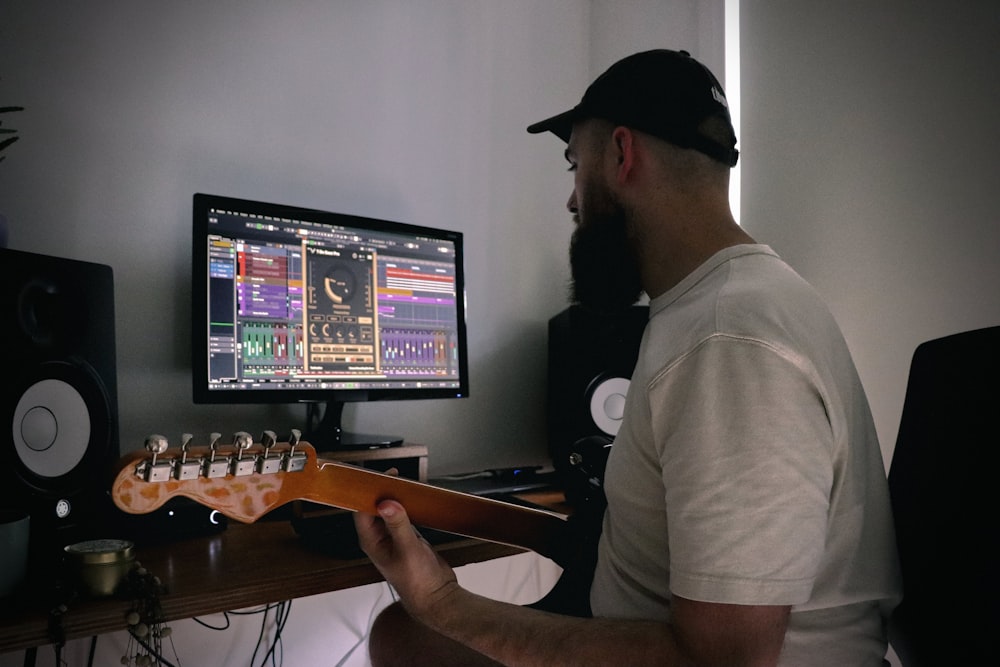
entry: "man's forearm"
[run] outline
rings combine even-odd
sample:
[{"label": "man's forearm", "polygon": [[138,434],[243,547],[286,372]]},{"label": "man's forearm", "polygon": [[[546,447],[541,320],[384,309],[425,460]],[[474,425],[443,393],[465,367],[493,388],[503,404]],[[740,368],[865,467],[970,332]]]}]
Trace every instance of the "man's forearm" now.
[{"label": "man's forearm", "polygon": [[777,664],[789,618],[790,606],[749,606],[688,600],[674,595],[671,606],[671,622],[612,619],[583,619],[561,616],[487,599],[461,589],[452,570],[414,530],[402,506],[394,501],[385,501],[378,506],[379,516],[359,514],[355,521],[364,550],[399,593],[408,614],[438,634],[510,667],[602,666],[611,664],[675,666],[773,667]]},{"label": "man's forearm", "polygon": [[473,594],[456,585],[429,607],[415,612],[416,617],[435,631],[510,667],[558,667],[562,665],[578,667],[615,665],[671,667],[690,664],[682,660],[669,624],[660,622],[605,619],[584,619],[558,615],[496,601]]}]

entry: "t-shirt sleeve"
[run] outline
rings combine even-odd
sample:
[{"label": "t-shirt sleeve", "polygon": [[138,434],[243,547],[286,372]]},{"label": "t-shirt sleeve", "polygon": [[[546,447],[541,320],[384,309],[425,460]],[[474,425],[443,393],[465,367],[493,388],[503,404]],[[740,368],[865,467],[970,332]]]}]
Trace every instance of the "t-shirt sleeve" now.
[{"label": "t-shirt sleeve", "polygon": [[833,437],[821,389],[809,364],[792,353],[751,339],[717,334],[654,378],[649,396],[657,450],[663,475],[669,532],[671,593],[694,600],[738,604],[799,604],[808,601],[824,549],[833,476]]}]

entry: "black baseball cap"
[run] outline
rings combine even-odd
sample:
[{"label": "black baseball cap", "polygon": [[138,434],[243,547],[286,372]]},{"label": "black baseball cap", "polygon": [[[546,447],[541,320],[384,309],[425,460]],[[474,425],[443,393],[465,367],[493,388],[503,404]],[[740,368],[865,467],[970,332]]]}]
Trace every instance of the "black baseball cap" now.
[{"label": "black baseball cap", "polygon": [[[600,118],[644,132],[665,140],[679,147],[697,150],[731,167],[737,163],[739,153],[735,148],[736,140],[723,88],[711,71],[684,51],[660,49],[636,53],[615,63],[589,86],[579,104],[567,111],[529,126],[527,131],[534,134],[549,131],[568,143],[574,122],[588,118]],[[722,120],[728,128],[728,138],[723,144],[699,131],[703,122],[712,116]]]}]

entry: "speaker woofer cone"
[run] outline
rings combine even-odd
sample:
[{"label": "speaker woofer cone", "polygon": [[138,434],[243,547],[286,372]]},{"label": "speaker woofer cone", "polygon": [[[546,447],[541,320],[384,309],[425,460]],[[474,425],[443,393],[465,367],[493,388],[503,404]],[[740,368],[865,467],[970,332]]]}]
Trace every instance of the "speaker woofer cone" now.
[{"label": "speaker woofer cone", "polygon": [[109,444],[108,424],[111,418],[107,393],[97,375],[84,361],[48,361],[37,366],[34,373],[22,381],[20,395],[10,416],[10,426],[15,455],[15,467],[22,480],[39,490],[58,488],[63,492],[74,490],[87,483],[93,472],[90,464],[106,457]]}]

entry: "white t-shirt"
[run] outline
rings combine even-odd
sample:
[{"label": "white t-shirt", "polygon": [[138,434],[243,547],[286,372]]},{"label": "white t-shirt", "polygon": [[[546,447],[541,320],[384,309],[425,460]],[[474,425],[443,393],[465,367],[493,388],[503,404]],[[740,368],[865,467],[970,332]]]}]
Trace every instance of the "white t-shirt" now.
[{"label": "white t-shirt", "polygon": [[608,502],[591,599],[594,616],[669,620],[671,594],[699,601],[755,605],[793,605],[780,665],[880,665],[886,649],[884,619],[901,594],[887,482],[869,406],[848,349],[836,323],[813,289],[766,246],[742,245],[720,251],[670,291],[654,299],[627,397],[623,422],[611,452],[605,482]]}]

